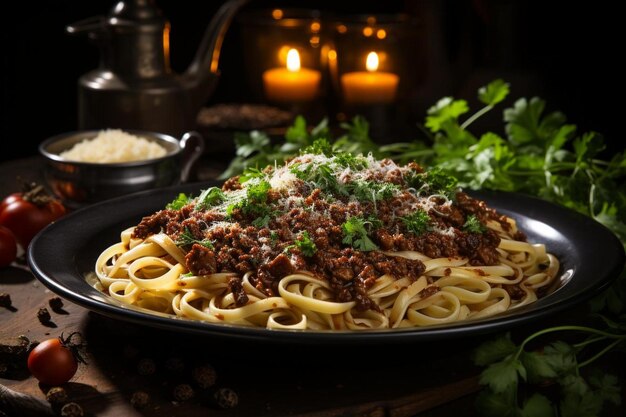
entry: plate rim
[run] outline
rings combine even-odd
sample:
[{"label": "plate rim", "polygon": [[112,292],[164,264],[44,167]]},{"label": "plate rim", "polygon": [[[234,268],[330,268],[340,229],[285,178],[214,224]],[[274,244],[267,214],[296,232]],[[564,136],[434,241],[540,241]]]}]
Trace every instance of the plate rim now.
[{"label": "plate rim", "polygon": [[[63,278],[52,277],[38,258],[37,252],[46,247],[46,239],[69,224],[76,223],[82,219],[130,201],[141,201],[142,197],[154,197],[158,194],[164,194],[162,208],[168,200],[165,195],[182,192],[191,192],[195,194],[205,187],[221,184],[220,181],[205,181],[160,188],[130,194],[87,206],[70,213],[46,227],[34,237],[27,251],[27,262],[34,276],[53,292],[91,311],[113,318],[155,328],[207,335],[274,342],[358,343],[431,341],[489,333],[515,327],[532,321],[537,317],[553,315],[589,299],[609,286],[622,270],[626,259],[623,246],[617,237],[606,227],[593,219],[566,207],[557,205],[530,195],[511,192],[484,190],[465,190],[469,195],[487,201],[488,206],[504,212],[515,213],[521,216],[531,218],[525,214],[495,206],[488,201],[505,197],[513,203],[522,202],[544,210],[556,210],[561,214],[566,214],[581,224],[581,228],[589,227],[607,239],[606,246],[614,250],[614,265],[604,265],[604,274],[584,293],[574,293],[563,299],[554,300],[548,305],[530,309],[520,314],[497,316],[475,321],[464,321],[447,325],[417,328],[350,331],[279,330],[231,325],[226,323],[215,324],[168,315],[163,316],[90,297],[86,291],[78,293],[67,286]],[[75,278],[79,275],[86,288],[97,292],[100,297],[109,297],[91,286],[80,271],[69,269],[77,267],[74,262],[66,271]],[[143,210],[145,216],[157,210]],[[121,223],[124,219],[118,218],[111,224]],[[113,226],[104,224],[100,230]],[[86,237],[94,237],[93,232]]]}]

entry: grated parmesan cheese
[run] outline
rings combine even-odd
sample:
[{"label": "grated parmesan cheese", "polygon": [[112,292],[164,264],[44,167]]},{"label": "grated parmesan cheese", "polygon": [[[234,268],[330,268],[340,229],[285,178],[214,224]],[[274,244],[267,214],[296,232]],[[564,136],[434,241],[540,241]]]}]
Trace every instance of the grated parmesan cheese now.
[{"label": "grated parmesan cheese", "polygon": [[128,133],[118,129],[108,129],[101,131],[94,139],[86,139],[76,144],[70,149],[60,153],[60,156],[68,160],[81,162],[102,163],[116,163],[155,159],[166,155],[166,149],[157,143]]}]

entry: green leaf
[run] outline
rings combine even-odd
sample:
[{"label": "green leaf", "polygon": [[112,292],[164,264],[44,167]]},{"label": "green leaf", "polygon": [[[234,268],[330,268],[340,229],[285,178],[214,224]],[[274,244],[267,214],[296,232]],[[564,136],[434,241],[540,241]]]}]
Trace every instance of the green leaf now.
[{"label": "green leaf", "polygon": [[515,396],[513,390],[510,389],[501,393],[495,393],[488,390],[484,390],[477,396],[476,403],[476,410],[481,417],[516,417],[519,415],[517,406],[515,402]]},{"label": "green leaf", "polygon": [[502,101],[506,98],[509,93],[509,84],[504,82],[502,79],[497,79],[489,83],[487,86],[481,87],[478,91],[478,97],[481,102],[489,106],[494,106]]},{"label": "green leaf", "polygon": [[507,123],[505,129],[511,143],[517,146],[525,144],[535,143],[541,146],[545,146],[556,130],[558,130],[565,122],[565,118],[563,114],[558,112],[554,112],[542,117],[545,106],[545,101],[534,96],[529,102],[524,97],[516,101],[513,108],[506,109],[504,112],[504,119]]},{"label": "green leaf", "polygon": [[428,109],[428,117],[427,115],[425,126],[435,133],[442,130],[444,124],[457,121],[459,116],[469,111],[468,103],[464,100],[453,100],[452,97],[446,97],[439,100],[435,105]]},{"label": "green leaf", "polygon": [[179,195],[171,202],[166,205],[166,209],[171,210],[179,210],[189,203],[191,201],[191,197],[183,193],[179,193]]},{"label": "green leaf", "polygon": [[560,417],[598,417],[602,409],[602,399],[600,396],[596,395],[591,392],[588,392],[581,396],[570,393],[566,394],[561,401],[560,406]]},{"label": "green leaf", "polygon": [[366,226],[372,224],[372,222],[364,219],[363,217],[357,216],[353,216],[341,225],[344,237],[342,243],[350,245],[361,251],[368,251],[377,250],[378,246],[369,238]]},{"label": "green leaf", "polygon": [[501,393],[518,385],[518,375],[525,379],[526,377],[526,372],[521,362],[512,358],[508,358],[500,362],[493,363],[482,372],[479,380],[480,384],[489,386],[491,390],[497,393]]},{"label": "green leaf", "polygon": [[285,135],[285,138],[288,143],[299,144],[307,143],[309,136],[307,129],[307,125],[306,121],[304,117],[299,114],[295,119],[293,125],[288,128]]},{"label": "green leaf", "polygon": [[519,357],[528,373],[528,381],[534,383],[545,381],[546,379],[557,378],[557,372],[551,367],[550,363],[543,354],[535,352],[523,352]]},{"label": "green leaf", "polygon": [[552,343],[544,348],[544,358],[548,365],[559,375],[567,374],[574,371],[577,366],[576,353],[575,349],[570,345],[562,341],[557,341]]},{"label": "green leaf", "polygon": [[589,380],[590,385],[596,389],[596,393],[605,401],[608,401],[616,405],[621,405],[621,388],[619,385],[617,377],[596,370],[590,377]]},{"label": "green leaf", "polygon": [[550,417],[554,416],[554,410],[550,401],[544,396],[535,392],[524,404],[521,411],[521,417]]},{"label": "green leaf", "polygon": [[254,130],[247,134],[238,132],[234,136],[234,140],[237,148],[235,153],[239,156],[246,158],[253,154],[255,152],[261,152],[265,146],[270,145],[270,138],[263,132]]},{"label": "green leaf", "polygon": [[210,187],[202,192],[198,198],[196,203],[195,210],[205,210],[217,204],[222,203],[227,198],[220,188],[216,187]]},{"label": "green leaf", "polygon": [[401,220],[405,226],[408,231],[413,233],[419,236],[420,235],[430,230],[431,228],[431,219],[428,213],[422,209],[418,209],[405,217],[402,217]]},{"label": "green leaf", "polygon": [[475,215],[472,214],[467,216],[465,224],[463,226],[463,231],[470,233],[483,233],[488,229],[480,221]]},{"label": "green leaf", "polygon": [[297,240],[295,240],[294,244],[305,256],[310,257],[314,255],[317,251],[317,247],[313,241],[310,237],[307,231],[302,231],[299,236]]},{"label": "green leaf", "polygon": [[503,334],[492,340],[483,343],[475,349],[472,355],[472,359],[475,364],[479,366],[485,366],[495,362],[501,360],[514,353],[517,349],[516,345],[511,341],[509,331],[508,333]]}]

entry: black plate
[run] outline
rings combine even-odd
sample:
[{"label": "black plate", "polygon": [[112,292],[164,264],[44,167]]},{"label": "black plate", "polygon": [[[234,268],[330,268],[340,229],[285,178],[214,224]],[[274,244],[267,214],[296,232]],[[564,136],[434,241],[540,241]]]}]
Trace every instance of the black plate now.
[{"label": "black plate", "polygon": [[184,319],[127,306],[93,288],[86,280],[87,274],[93,271],[97,256],[108,246],[119,241],[121,230],[138,223],[142,217],[161,209],[181,192],[196,195],[211,184],[196,183],[138,193],[103,202],[74,212],[47,227],[34,238],[28,250],[28,262],[33,272],[40,281],[58,295],[98,313],[128,321],[165,329],[203,334],[281,342],[376,342],[422,341],[464,336],[495,331],[530,322],[573,306],[588,299],[609,285],[622,269],[624,264],[624,249],[619,241],[608,229],[591,219],[573,211],[535,198],[519,194],[494,192],[471,192],[473,196],[484,200],[492,207],[516,219],[520,229],[527,233],[529,241],[545,243],[548,250],[559,258],[561,266],[558,288],[554,292],[530,305],[490,318],[435,327],[354,332],[342,331],[310,331],[272,330],[203,322]]}]

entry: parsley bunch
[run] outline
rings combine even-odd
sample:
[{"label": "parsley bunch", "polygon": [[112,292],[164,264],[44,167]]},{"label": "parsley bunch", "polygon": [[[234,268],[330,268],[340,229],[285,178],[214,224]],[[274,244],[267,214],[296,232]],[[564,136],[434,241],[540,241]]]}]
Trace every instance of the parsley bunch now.
[{"label": "parsley bunch", "polygon": [[[592,371],[587,379],[583,377],[582,369],[598,359],[610,350],[626,341],[626,335],[616,322],[613,327],[605,330],[581,326],[562,326],[545,329],[527,337],[519,346],[513,343],[508,333],[483,344],[473,353],[473,360],[478,365],[487,367],[481,374],[480,383],[488,387],[477,397],[477,408],[481,416],[492,417],[548,417],[552,416],[571,417],[595,416],[599,415],[606,401],[620,406],[621,400],[620,389],[617,378],[613,375]],[[566,331],[587,336],[580,341],[572,344],[561,341],[555,341],[538,350],[526,350],[526,346],[535,339],[546,334]],[[557,384],[562,400],[553,402],[540,391]],[[520,390],[521,382],[529,384]]]}]

